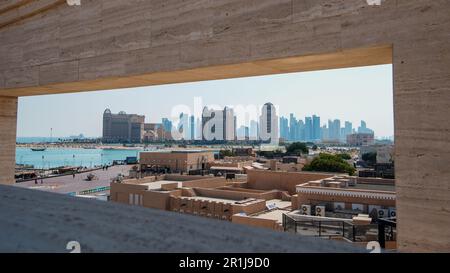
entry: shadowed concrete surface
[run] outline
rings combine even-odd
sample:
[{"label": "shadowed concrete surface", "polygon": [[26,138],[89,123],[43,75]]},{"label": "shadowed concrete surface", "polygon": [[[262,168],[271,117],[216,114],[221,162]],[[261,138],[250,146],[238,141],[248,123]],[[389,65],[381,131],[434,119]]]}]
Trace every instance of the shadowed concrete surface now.
[{"label": "shadowed concrete surface", "polygon": [[396,193],[398,247],[399,251],[450,251],[450,170],[447,165],[450,160],[450,46],[450,0],[383,0],[380,5],[369,6],[367,0],[147,0],[83,0],[79,7],[65,5],[62,0],[11,1],[0,1],[0,184],[14,184],[14,175],[17,111],[17,97],[22,96],[111,89],[205,80],[210,80],[389,63],[393,63]]},{"label": "shadowed concrete surface", "polygon": [[82,252],[276,252],[366,252],[364,248],[357,247],[346,243],[306,237],[239,225],[228,222],[145,208],[73,197],[65,195],[0,185],[0,252],[69,252],[66,248],[67,243],[74,240],[80,243]]}]

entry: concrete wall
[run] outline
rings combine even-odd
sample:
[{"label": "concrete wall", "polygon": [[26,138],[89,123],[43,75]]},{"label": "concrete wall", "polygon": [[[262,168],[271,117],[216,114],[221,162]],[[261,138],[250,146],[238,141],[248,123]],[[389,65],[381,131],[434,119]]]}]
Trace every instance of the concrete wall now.
[{"label": "concrete wall", "polygon": [[276,220],[268,219],[257,218],[239,215],[240,214],[235,214],[237,215],[232,215],[232,222],[238,224],[246,225],[263,228],[266,228],[278,231],[283,231],[283,229],[282,225],[278,224]]},{"label": "concrete wall", "polygon": [[360,184],[370,184],[389,185],[394,185],[395,187],[395,179],[376,178],[366,177],[357,177],[357,183]]},{"label": "concrete wall", "polygon": [[156,191],[147,191],[143,193],[143,206],[145,207],[158,209],[165,210],[169,210],[170,206],[170,198],[172,195],[175,196],[181,195],[181,190],[177,190],[172,192],[162,191],[164,192]]},{"label": "concrete wall", "polygon": [[357,197],[341,196],[337,196],[317,194],[312,194],[298,193],[295,201],[292,202],[292,209],[299,209],[301,205],[306,204],[315,205],[319,205],[325,202],[327,203],[338,202],[342,202],[346,203],[348,209],[351,209],[351,204],[362,204],[366,207],[369,205],[375,205],[389,207],[396,207],[396,201],[394,200],[376,199]]},{"label": "concrete wall", "polygon": [[144,165],[153,166],[157,166],[162,168],[167,167],[174,171],[182,171],[197,170],[207,166],[207,163],[214,161],[214,155],[212,152],[190,153],[185,153],[151,152],[140,152],[140,162],[141,166]]},{"label": "concrete wall", "polygon": [[0,97],[0,184],[10,184],[14,183],[15,157],[16,131],[17,117],[17,98],[5,97]]},{"label": "concrete wall", "polygon": [[224,220],[230,220],[233,213],[233,205],[228,203],[220,202],[199,200],[189,199],[178,196],[171,196],[169,201],[170,205],[170,210],[172,211],[189,214]]},{"label": "concrete wall", "polygon": [[252,214],[266,210],[266,204],[265,200],[256,200],[243,204],[235,204],[222,202],[218,201],[208,200],[199,200],[185,197],[181,196],[174,195],[169,197],[169,205],[168,210],[178,212],[219,219],[223,220],[227,220],[231,221],[232,214],[241,213]]},{"label": "concrete wall", "polygon": [[266,210],[266,201],[264,200],[259,199],[257,200],[243,204],[233,204],[232,207],[232,213],[235,214],[240,213],[244,213],[248,215],[261,212]]},{"label": "concrete wall", "polygon": [[195,188],[194,190],[197,196],[203,196],[217,198],[227,199],[240,201],[249,198],[254,198],[267,200],[276,199],[281,197],[281,193],[276,190],[259,193],[252,192],[246,191],[239,191],[223,189],[207,188]]},{"label": "concrete wall", "polygon": [[201,177],[203,178],[191,181],[187,181],[183,182],[183,187],[189,187],[214,188],[224,186],[225,186],[230,183],[228,182],[227,182],[225,178],[221,177]]},{"label": "concrete wall", "polygon": [[[395,156],[398,197],[397,201],[399,250],[407,251],[450,251],[450,213],[448,206],[450,199],[450,171],[448,167],[450,160],[450,72],[449,21],[450,2],[446,0],[386,0],[379,6],[368,6],[366,0],[224,0],[220,1],[176,0],[123,1],[115,0],[83,0],[81,7],[72,7],[62,4],[0,29],[0,96],[19,96],[94,90],[279,73],[386,63],[393,62],[395,127],[396,148]],[[0,178],[2,183],[12,183],[14,133],[1,138]],[[10,106],[1,110],[0,131],[15,131],[15,107]],[[14,99],[1,105],[14,105]]]},{"label": "concrete wall", "polygon": [[181,196],[182,190],[160,191],[150,191],[146,190],[148,186],[142,185],[127,184],[117,183],[111,183],[110,196],[110,201],[117,202],[126,204],[130,204],[129,194],[135,194],[139,195],[142,199],[142,203],[138,204],[145,207],[165,210],[169,210],[170,206],[170,196]]},{"label": "concrete wall", "polygon": [[146,190],[148,187],[144,185],[135,184],[117,183],[110,183],[110,195],[111,201],[117,201],[115,197],[115,194],[119,192],[134,193],[141,193],[141,192]]},{"label": "concrete wall", "polygon": [[332,174],[315,173],[307,172],[283,172],[263,171],[253,170],[247,172],[247,176],[248,180],[247,183],[248,187],[253,189],[268,190],[276,189],[281,190],[287,191],[291,194],[296,194],[296,186],[307,182],[321,179],[331,177],[334,175]]}]

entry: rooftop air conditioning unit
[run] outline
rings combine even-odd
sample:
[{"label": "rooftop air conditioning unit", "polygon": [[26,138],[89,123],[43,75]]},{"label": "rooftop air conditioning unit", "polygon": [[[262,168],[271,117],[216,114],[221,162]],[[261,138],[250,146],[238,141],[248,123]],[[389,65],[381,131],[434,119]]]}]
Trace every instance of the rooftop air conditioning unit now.
[{"label": "rooftop air conditioning unit", "polygon": [[378,219],[379,218],[385,218],[389,217],[388,212],[388,210],[386,209],[379,209],[377,212]]},{"label": "rooftop air conditioning unit", "polygon": [[396,209],[394,208],[390,208],[389,211],[389,217],[391,218],[396,217]]},{"label": "rooftop air conditioning unit", "polygon": [[311,215],[311,206],[309,205],[302,205],[301,208],[301,214],[304,215]]},{"label": "rooftop air conditioning unit", "polygon": [[316,206],[315,209],[315,215],[321,217],[325,217],[325,206]]}]

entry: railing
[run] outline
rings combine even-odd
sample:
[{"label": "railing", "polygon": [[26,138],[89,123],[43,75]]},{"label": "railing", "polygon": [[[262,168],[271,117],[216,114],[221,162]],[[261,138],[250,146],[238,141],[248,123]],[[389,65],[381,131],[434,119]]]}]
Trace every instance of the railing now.
[{"label": "railing", "polygon": [[103,187],[99,187],[91,189],[79,191],[80,192],[70,192],[66,194],[73,196],[80,195],[87,195],[89,194],[101,192],[110,190],[110,186],[105,186]]},{"label": "railing", "polygon": [[282,222],[284,231],[300,234],[305,236],[326,237],[330,238],[335,237],[342,237],[354,242],[361,242],[377,240],[378,232],[378,224],[359,225],[355,225],[345,220],[340,221],[336,220],[296,219],[286,214],[283,214]]}]

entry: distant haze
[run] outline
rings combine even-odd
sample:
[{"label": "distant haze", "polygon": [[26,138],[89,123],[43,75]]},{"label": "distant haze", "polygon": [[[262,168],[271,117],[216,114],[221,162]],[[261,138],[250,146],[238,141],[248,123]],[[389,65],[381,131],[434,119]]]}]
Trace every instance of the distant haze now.
[{"label": "distant haze", "polygon": [[340,118],[342,125],[345,120],[353,122],[353,127],[359,126],[360,120],[365,120],[368,127],[375,130],[376,137],[393,136],[393,102],[392,65],[366,67],[283,74],[266,76],[198,82],[102,91],[28,97],[19,98],[18,126],[17,133],[18,137],[50,136],[50,128],[53,128],[53,135],[59,137],[82,134],[92,137],[102,136],[102,113],[107,107],[114,113],[121,111],[145,115],[147,122],[160,122],[163,117],[172,118],[172,108],[177,105],[186,105],[194,110],[194,98],[201,98],[203,105],[230,106],[262,105],[268,101],[279,107],[280,115],[288,117],[291,112],[299,119],[315,114],[321,116],[321,123],[325,124],[328,119]]}]

